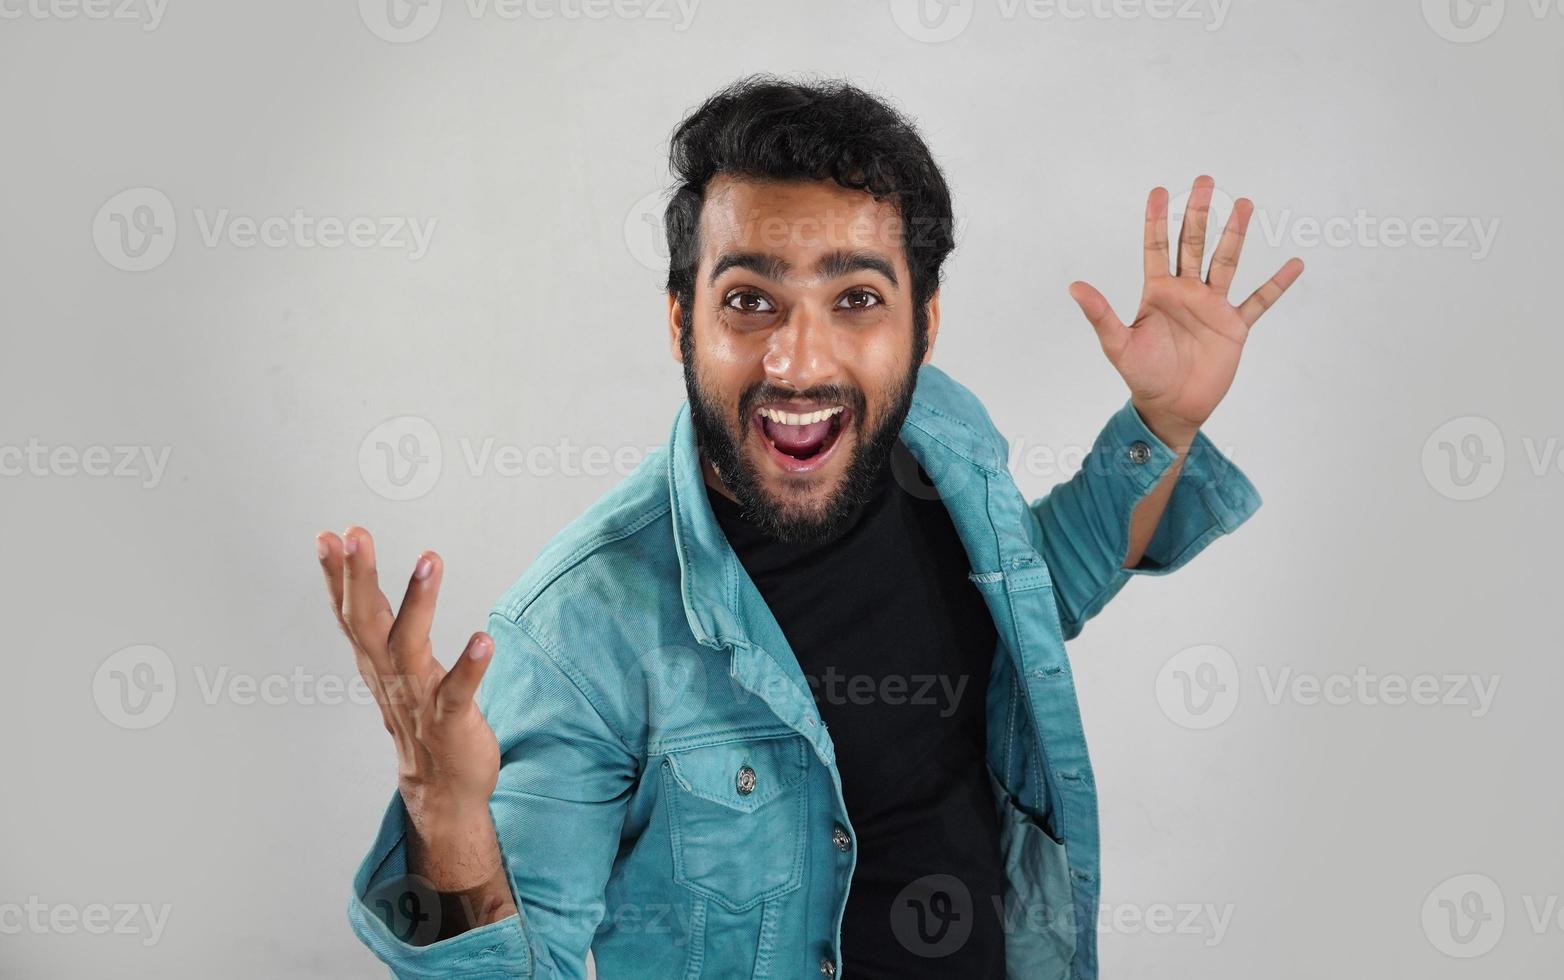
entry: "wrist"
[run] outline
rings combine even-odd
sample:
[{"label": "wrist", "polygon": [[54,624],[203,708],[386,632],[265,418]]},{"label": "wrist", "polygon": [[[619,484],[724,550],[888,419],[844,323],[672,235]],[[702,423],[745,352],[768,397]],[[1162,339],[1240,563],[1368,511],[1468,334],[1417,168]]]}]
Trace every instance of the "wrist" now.
[{"label": "wrist", "polygon": [[1144,425],[1164,444],[1178,454],[1185,454],[1194,442],[1200,427],[1200,422],[1183,419],[1162,411],[1146,407],[1132,400],[1132,404]]},{"label": "wrist", "polygon": [[492,791],[481,794],[464,791],[458,792],[426,782],[403,779],[399,781],[399,793],[408,812],[420,826],[449,825],[459,827],[491,821],[489,806]]}]

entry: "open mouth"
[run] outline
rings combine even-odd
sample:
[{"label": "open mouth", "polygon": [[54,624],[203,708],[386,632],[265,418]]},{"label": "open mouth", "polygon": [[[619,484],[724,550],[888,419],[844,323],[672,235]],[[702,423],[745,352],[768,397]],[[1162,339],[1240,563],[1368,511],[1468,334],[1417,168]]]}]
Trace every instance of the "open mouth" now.
[{"label": "open mouth", "polygon": [[797,411],[782,405],[771,405],[757,409],[753,416],[753,424],[772,461],[780,468],[791,473],[808,472],[819,468],[829,459],[850,419],[850,413],[844,405],[819,406]]}]

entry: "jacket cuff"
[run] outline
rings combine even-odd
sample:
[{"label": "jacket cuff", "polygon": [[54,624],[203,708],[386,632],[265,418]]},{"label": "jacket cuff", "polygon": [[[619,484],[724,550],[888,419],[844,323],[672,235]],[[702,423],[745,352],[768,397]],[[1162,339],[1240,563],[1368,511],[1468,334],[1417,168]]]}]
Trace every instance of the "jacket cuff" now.
[{"label": "jacket cuff", "polygon": [[547,977],[552,971],[538,969],[538,957],[520,913],[437,942],[440,908],[438,898],[429,888],[407,877],[406,812],[398,793],[393,794],[376,840],[358,869],[348,907],[349,922],[359,939],[399,978],[424,978],[459,977],[471,980]]},{"label": "jacket cuff", "polygon": [[[1159,523],[1139,563],[1124,571],[1134,574],[1162,575],[1179,569],[1219,535],[1232,532],[1255,512],[1263,501],[1253,485],[1231,459],[1221,453],[1203,431],[1197,431]],[[1148,427],[1128,398],[1103,430],[1093,454],[1130,480],[1135,489],[1134,500],[1136,504],[1161,481],[1178,456]]]}]

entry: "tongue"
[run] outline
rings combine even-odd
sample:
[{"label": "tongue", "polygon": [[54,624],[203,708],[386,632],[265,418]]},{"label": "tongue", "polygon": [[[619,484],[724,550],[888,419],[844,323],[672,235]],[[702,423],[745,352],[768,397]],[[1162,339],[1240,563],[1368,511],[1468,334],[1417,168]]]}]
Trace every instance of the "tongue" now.
[{"label": "tongue", "polygon": [[793,455],[808,455],[822,444],[828,436],[832,422],[830,419],[803,425],[789,425],[763,419],[763,425],[766,433],[778,449]]}]

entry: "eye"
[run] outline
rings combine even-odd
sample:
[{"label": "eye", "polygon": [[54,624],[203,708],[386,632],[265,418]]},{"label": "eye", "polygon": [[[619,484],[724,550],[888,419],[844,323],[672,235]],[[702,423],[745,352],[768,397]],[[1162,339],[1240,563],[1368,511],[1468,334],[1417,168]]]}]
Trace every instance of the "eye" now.
[{"label": "eye", "polygon": [[842,296],[841,304],[845,304],[845,308],[854,311],[865,311],[879,305],[883,302],[879,296],[870,290],[861,288],[850,290]]},{"label": "eye", "polygon": [[775,312],[775,308],[767,298],[762,294],[753,290],[735,290],[724,299],[724,306],[742,313],[751,314],[763,314]]}]

